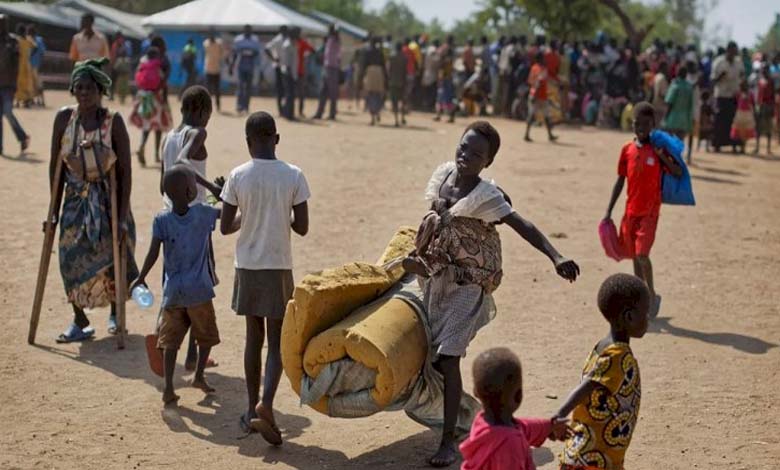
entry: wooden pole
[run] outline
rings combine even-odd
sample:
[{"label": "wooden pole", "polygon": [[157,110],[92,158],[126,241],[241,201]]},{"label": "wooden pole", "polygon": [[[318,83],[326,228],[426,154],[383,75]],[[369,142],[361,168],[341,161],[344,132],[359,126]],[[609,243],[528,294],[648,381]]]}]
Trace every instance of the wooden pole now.
[{"label": "wooden pole", "polygon": [[118,220],[118,200],[116,176],[116,170],[114,166],[109,173],[109,177],[111,208],[111,226],[114,270],[116,318],[117,322],[117,345],[118,349],[124,349],[125,345],[125,319],[126,283],[124,264],[124,257],[122,251],[124,244],[120,238]]},{"label": "wooden pole", "polygon": [[44,223],[44,236],[33,304],[28,335],[28,344],[34,344],[38,326],[47,276],[50,262],[51,254],[56,228],[52,221],[54,217],[55,213],[59,214],[59,205],[55,206],[55,200],[59,199],[58,196],[62,174],[62,158],[58,157],[55,166],[51,190],[51,197],[46,220]]}]

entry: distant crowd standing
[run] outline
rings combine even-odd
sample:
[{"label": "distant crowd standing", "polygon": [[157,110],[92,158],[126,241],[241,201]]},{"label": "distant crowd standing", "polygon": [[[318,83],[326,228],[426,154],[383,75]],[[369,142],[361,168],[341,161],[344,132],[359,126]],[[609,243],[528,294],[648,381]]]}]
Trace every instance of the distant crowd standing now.
[{"label": "distant crowd standing", "polygon": [[[686,46],[656,40],[645,50],[639,50],[626,41],[621,44],[617,39],[600,35],[593,41],[564,43],[538,35],[531,41],[525,36],[503,36],[491,43],[483,36],[478,47],[471,38],[461,47],[456,46],[451,35],[443,42],[423,34],[414,39],[407,38],[394,43],[392,37],[371,37],[355,52],[348,69],[357,98],[363,97],[374,121],[378,118],[371,94],[379,92],[383,100],[389,96],[394,113],[401,112],[401,123],[409,109],[434,111],[437,120],[446,115],[451,123],[459,115],[494,115],[529,121],[525,140],[529,140],[533,121],[545,122],[550,140],[556,140],[552,126],[562,121],[576,120],[601,127],[629,129],[632,108],[638,102],[647,101],[653,104],[660,127],[682,138],[698,135],[699,139],[718,151],[724,146],[743,152],[748,141],[755,138],[757,151],[759,137],[766,136],[769,151],[772,135],[780,126],[780,51],[770,54],[739,50],[734,41],[719,50],[701,53],[695,45]],[[374,65],[382,66],[384,82],[374,73],[369,70]]]},{"label": "distant crowd standing", "polygon": [[[763,137],[770,153],[773,134],[780,137],[780,50],[772,53],[751,52],[731,42],[715,50],[700,51],[694,44],[685,46],[656,39],[645,50],[602,34],[590,41],[562,42],[544,37],[502,36],[491,42],[486,36],[458,45],[451,35],[441,40],[422,34],[396,41],[390,36],[369,35],[355,50],[344,51],[338,28],[333,24],[325,37],[315,43],[306,38],[300,28],[283,26],[276,35],[264,43],[248,24],[228,43],[213,29],[201,45],[190,39],[181,51],[180,66],[185,79],[179,93],[197,83],[205,84],[220,111],[224,73],[235,78],[238,114],[249,114],[251,97],[255,94],[258,73],[271,65],[279,115],[291,120],[304,118],[305,99],[313,95],[318,99],[313,119],[337,119],[339,97],[345,96],[364,106],[372,123],[380,122],[382,110],[391,109],[396,125],[404,125],[410,110],[435,112],[435,119],[453,122],[457,116],[494,115],[527,121],[525,140],[530,141],[534,122],[544,123],[549,141],[557,140],[552,127],[564,121],[577,121],[601,127],[629,129],[632,106],[643,100],[654,105],[658,126],[687,141],[689,150],[704,143],[707,149],[731,148],[735,152],[745,152],[751,139],[755,141],[754,153]],[[171,68],[164,39],[152,33],[141,45],[139,60],[120,31],[110,41],[93,27],[95,18],[87,13],[70,45],[69,56],[73,63],[106,56],[110,61],[106,69],[113,81],[108,95],[124,103],[135,83],[133,124],[145,131],[136,156],[145,164],[145,142],[153,131],[156,144],[171,125],[167,91]],[[18,25],[17,34],[4,33],[13,51],[3,59],[9,64],[2,72],[12,95],[7,101],[18,106],[44,105],[43,87],[38,73],[47,47],[32,25]],[[10,109],[4,112],[21,143],[29,141]]]}]

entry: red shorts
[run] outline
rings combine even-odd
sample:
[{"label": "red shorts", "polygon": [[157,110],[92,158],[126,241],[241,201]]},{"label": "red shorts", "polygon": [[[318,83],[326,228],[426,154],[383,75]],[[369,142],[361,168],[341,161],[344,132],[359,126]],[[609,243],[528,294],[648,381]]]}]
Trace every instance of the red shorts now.
[{"label": "red shorts", "polygon": [[619,243],[623,251],[623,255],[632,259],[638,256],[649,256],[654,240],[659,216],[658,213],[640,216],[633,216],[625,215],[622,219],[619,236]]}]

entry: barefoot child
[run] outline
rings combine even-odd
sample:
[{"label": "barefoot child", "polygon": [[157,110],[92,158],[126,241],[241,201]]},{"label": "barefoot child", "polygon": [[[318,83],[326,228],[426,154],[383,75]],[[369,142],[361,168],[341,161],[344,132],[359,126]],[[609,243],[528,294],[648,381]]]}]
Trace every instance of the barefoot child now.
[{"label": "barefoot child", "polygon": [[529,99],[529,110],[527,120],[527,125],[524,140],[531,143],[530,133],[531,128],[536,118],[537,113],[541,111],[543,115],[548,134],[548,140],[552,142],[556,141],[557,137],[552,132],[552,123],[550,117],[550,103],[548,99],[547,90],[548,72],[546,67],[543,53],[540,52],[535,55],[535,62],[530,70],[528,78],[528,85],[530,86]]},{"label": "barefoot child", "polygon": [[627,179],[628,185],[625,211],[620,228],[619,243],[624,256],[633,260],[635,274],[646,282],[652,298],[651,316],[655,318],[660,307],[660,297],[655,294],[652,266],[649,255],[654,242],[661,204],[661,172],[668,172],[676,176],[682,175],[682,169],[666,151],[655,150],[650,143],[650,133],[657,125],[653,106],[647,102],[640,102],[633,107],[633,127],[636,139],[624,145],[621,151],[618,167],[618,176],[609,203],[605,219],[611,219],[611,213]]},{"label": "barefoot child", "polygon": [[505,195],[493,181],[480,179],[480,172],[492,164],[500,145],[498,132],[487,122],[478,120],[467,127],[456,150],[455,161],[445,163],[435,170],[426,190],[426,198],[433,208],[425,217],[419,231],[415,251],[403,262],[405,270],[419,275],[424,293],[424,301],[432,331],[432,343],[439,356],[434,366],[443,374],[445,387],[443,432],[440,446],[428,463],[437,467],[448,466],[456,460],[457,452],[454,433],[462,390],[460,360],[477,331],[490,321],[496,310],[491,295],[501,282],[501,244],[495,224],[505,223],[552,261],[559,276],[574,282],[580,270],[574,262],[562,257],[537,228],[514,211]]},{"label": "barefoot child", "polygon": [[[281,329],[287,301],[291,298],[294,286],[290,233],[291,229],[303,237],[308,231],[308,200],[310,196],[308,185],[300,169],[276,158],[276,147],[279,142],[275,121],[267,112],[256,112],[246,120],[246,137],[251,160],[235,168],[228,177],[221,196],[224,202],[221,229],[223,234],[233,233],[233,221],[239,209],[243,219],[236,247],[235,274],[232,307],[237,314],[246,317],[246,337],[244,363],[248,396],[248,410],[240,417],[240,425],[245,432],[257,431],[272,445],[281,445],[282,439],[274,418],[273,403],[282,372],[280,349]],[[261,372],[261,353],[265,336],[268,342],[262,401],[258,403]]]},{"label": "barefoot child", "polygon": [[585,362],[581,384],[572,392],[556,415],[558,419],[567,417],[573,410],[572,435],[566,442],[560,458],[561,470],[623,470],[625,454],[637,423],[641,395],[639,367],[629,344],[631,338],[642,338],[647,331],[650,294],[645,283],[635,276],[620,273],[611,276],[603,282],[598,294],[598,308],[610,325],[610,332],[597,343]]},{"label": "barefoot child", "polygon": [[[164,137],[161,147],[162,155],[160,179],[160,188],[163,198],[164,208],[172,210],[173,206],[170,199],[163,190],[163,179],[166,171],[178,163],[187,163],[191,169],[198,183],[196,196],[190,205],[207,203],[206,191],[210,191],[218,200],[221,189],[220,185],[207,181],[206,163],[208,155],[205,145],[207,135],[206,128],[212,113],[212,107],[211,96],[203,86],[194,86],[186,89],[182,95],[181,106],[182,122],[177,128],[172,130]],[[185,362],[185,370],[190,371],[195,370],[197,355],[194,338],[190,334]],[[215,285],[218,285],[210,234],[209,237],[209,267]],[[207,358],[206,367],[214,367],[218,365],[213,359]]]},{"label": "barefoot child", "polygon": [[532,456],[530,446],[539,447],[546,439],[563,440],[570,432],[565,418],[514,418],[513,413],[519,408],[523,397],[521,364],[516,355],[506,348],[495,348],[484,352],[475,359],[473,366],[474,393],[481,402],[483,409],[474,420],[469,437],[459,446],[464,459],[461,470],[536,470]]},{"label": "barefoot child", "polygon": [[166,405],[175,403],[180,397],[174,393],[173,378],[177,352],[189,328],[198,346],[198,358],[192,385],[208,393],[215,391],[207,383],[204,376],[205,365],[211,348],[220,342],[212,300],[214,296],[213,281],[209,268],[210,235],[220,214],[218,209],[202,204],[190,205],[196,196],[196,184],[194,174],[185,165],[177,165],[165,173],[163,180],[165,192],[172,202],[172,209],[160,212],[154,219],[152,241],[140,275],[133,287],[146,284],[145,278],[156,262],[162,244],[164,252],[162,316],[157,347],[163,350],[165,386],[162,399]]}]

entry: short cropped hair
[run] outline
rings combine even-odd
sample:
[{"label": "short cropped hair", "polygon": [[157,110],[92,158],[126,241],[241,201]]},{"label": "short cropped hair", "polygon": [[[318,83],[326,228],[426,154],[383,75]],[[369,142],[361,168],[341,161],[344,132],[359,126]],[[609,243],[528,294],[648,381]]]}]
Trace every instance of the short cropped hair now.
[{"label": "short cropped hair", "polygon": [[472,370],[475,391],[482,401],[495,405],[499,405],[508,387],[522,379],[522,368],[519,358],[508,348],[501,347],[489,349],[478,355],[474,362]]},{"label": "short cropped hair", "polygon": [[646,101],[642,101],[634,105],[632,113],[633,115],[633,119],[636,119],[641,116],[646,116],[655,119],[655,110],[652,104]]},{"label": "short cropped hair", "polygon": [[163,176],[163,191],[172,199],[176,199],[184,191],[186,191],[188,185],[195,185],[195,177],[191,170],[185,165],[181,164],[177,164],[166,171]]},{"label": "short cropped hair", "polygon": [[500,147],[501,141],[497,130],[487,121],[474,121],[465,129],[463,135],[472,130],[486,138],[489,143],[489,157],[491,164]]},{"label": "short cropped hair", "polygon": [[608,321],[613,321],[620,315],[627,310],[634,308],[644,299],[649,299],[649,291],[645,282],[636,276],[623,273],[610,275],[602,284],[599,290],[597,299],[598,307],[601,312]]},{"label": "short cropped hair", "polygon": [[211,96],[206,88],[200,85],[194,85],[185,90],[182,95],[182,106],[181,104],[182,113],[191,114],[197,113],[203,111],[211,112],[212,108]]},{"label": "short cropped hair", "polygon": [[258,137],[262,140],[267,140],[277,135],[277,131],[275,121],[273,117],[268,113],[260,111],[252,114],[246,119],[245,129],[246,137],[249,138]]}]

